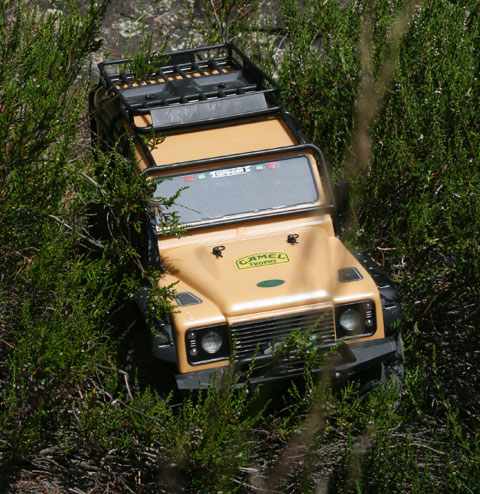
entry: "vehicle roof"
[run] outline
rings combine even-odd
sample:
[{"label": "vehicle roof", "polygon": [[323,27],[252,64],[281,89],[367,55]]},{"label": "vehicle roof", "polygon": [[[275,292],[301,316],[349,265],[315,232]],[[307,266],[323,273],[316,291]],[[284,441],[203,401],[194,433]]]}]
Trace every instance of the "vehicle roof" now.
[{"label": "vehicle roof", "polygon": [[227,126],[166,135],[164,140],[155,146],[151,152],[155,164],[159,167],[163,165],[206,159],[223,156],[228,156],[257,151],[287,147],[297,144],[297,142],[281,118],[270,118],[266,120],[249,122]]}]

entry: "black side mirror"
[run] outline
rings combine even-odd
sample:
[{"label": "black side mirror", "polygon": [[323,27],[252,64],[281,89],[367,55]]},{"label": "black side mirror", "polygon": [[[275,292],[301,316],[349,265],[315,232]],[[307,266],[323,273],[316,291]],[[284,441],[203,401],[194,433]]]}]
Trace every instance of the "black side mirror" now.
[{"label": "black side mirror", "polygon": [[350,198],[350,186],[349,181],[343,180],[335,184],[334,191],[334,198],[337,210],[337,214],[340,219],[347,214],[349,206]]}]

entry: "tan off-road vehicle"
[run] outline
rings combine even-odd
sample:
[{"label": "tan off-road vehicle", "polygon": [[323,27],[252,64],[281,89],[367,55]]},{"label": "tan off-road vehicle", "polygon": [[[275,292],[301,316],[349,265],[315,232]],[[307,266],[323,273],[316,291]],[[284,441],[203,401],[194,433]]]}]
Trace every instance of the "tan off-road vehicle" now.
[{"label": "tan off-road vehicle", "polygon": [[[403,373],[403,344],[394,323],[400,316],[400,304],[391,282],[368,256],[350,253],[339,238],[338,207],[335,200],[322,152],[304,136],[295,117],[284,110],[277,85],[232,43],[168,53],[143,81],[129,73],[130,61],[125,59],[100,63],[100,83],[91,93],[90,107],[95,145],[111,147],[127,134],[134,138],[137,172],[157,184],[156,196],[169,197],[182,190],[171,210],[155,211],[143,247],[150,262],[165,269],[161,284],[175,284],[177,308],[166,321],[158,321],[151,338],[152,357],[177,364],[176,382],[180,391],[206,387],[214,370],[219,377],[227,366],[232,365],[244,372],[256,358],[251,383],[289,379],[303,374],[304,362],[293,353],[286,353],[280,363],[274,359],[275,348],[295,330],[306,335],[321,352],[334,355],[327,366],[334,379],[345,379],[356,375],[367,388],[391,376],[400,380]],[[189,235],[179,237],[171,235],[162,227],[162,215],[176,212]],[[146,315],[148,299],[140,291],[136,300]]]}]

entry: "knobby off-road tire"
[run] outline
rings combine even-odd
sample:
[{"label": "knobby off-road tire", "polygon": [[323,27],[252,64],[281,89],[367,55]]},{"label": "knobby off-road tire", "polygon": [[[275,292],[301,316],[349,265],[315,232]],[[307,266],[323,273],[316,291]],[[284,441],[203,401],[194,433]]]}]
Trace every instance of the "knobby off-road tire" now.
[{"label": "knobby off-road tire", "polygon": [[[130,336],[127,342],[128,349],[126,353],[126,368],[129,378],[129,382],[132,390],[143,391],[148,388],[157,393],[159,399],[164,399],[173,391],[175,400],[177,393],[175,379],[177,368],[175,363],[160,360],[153,355],[152,350],[152,343],[149,334],[149,329],[140,314],[137,314],[137,321],[131,332]],[[135,306],[138,313],[138,308]]]},{"label": "knobby off-road tire", "polygon": [[154,358],[151,352],[148,342],[143,340],[131,342],[130,347],[126,358],[127,362],[126,369],[129,375],[130,386],[135,390],[142,391],[148,388],[157,393],[160,398],[165,398],[172,389],[173,385],[173,381],[171,373],[165,368],[165,364]]},{"label": "knobby off-road tire", "polygon": [[404,343],[400,333],[396,338],[397,347],[395,353],[391,359],[381,364],[380,376],[372,377],[365,379],[362,383],[359,392],[360,395],[366,395],[380,387],[384,387],[388,390],[395,390],[398,392],[402,391],[405,371]]},{"label": "knobby off-road tire", "polygon": [[382,384],[386,386],[394,386],[400,392],[403,386],[405,371],[404,343],[401,334],[399,334],[396,339],[397,345],[397,350],[392,360],[383,365]]}]

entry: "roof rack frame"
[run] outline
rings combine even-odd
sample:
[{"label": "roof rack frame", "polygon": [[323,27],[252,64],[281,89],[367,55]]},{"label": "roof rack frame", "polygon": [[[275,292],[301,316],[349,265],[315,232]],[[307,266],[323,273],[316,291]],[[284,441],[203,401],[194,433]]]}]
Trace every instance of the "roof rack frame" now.
[{"label": "roof rack frame", "polygon": [[[168,62],[152,66],[152,72],[148,77],[137,79],[130,69],[133,60],[127,58],[99,63],[100,81],[103,87],[117,98],[122,115],[136,133],[167,132],[187,127],[209,126],[230,121],[278,113],[283,109],[278,85],[248,57],[232,43],[226,43],[166,53],[161,57]],[[134,116],[149,115],[152,121],[150,125],[140,126],[136,125]]]}]

